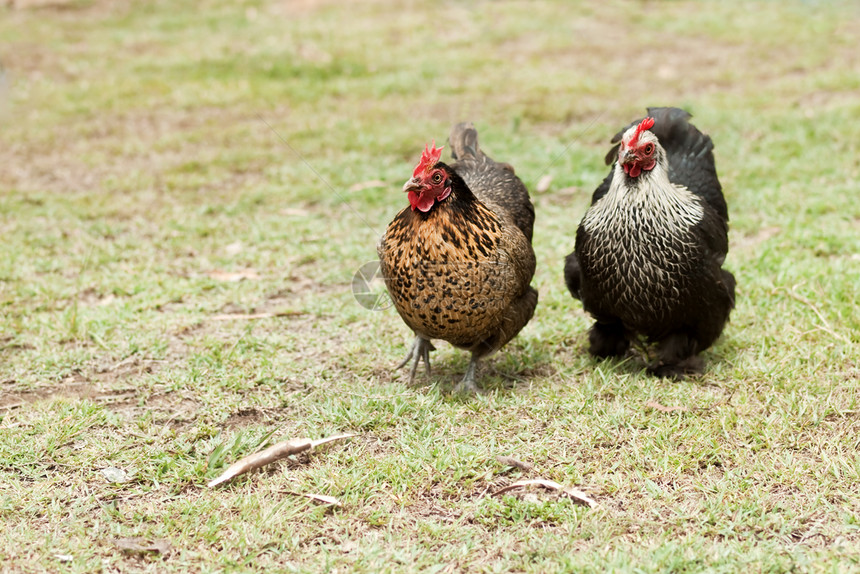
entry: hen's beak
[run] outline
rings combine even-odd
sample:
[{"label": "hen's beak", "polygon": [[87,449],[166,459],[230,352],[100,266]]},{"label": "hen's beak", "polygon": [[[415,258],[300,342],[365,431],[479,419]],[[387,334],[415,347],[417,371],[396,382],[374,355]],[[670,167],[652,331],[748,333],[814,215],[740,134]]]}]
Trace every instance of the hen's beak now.
[{"label": "hen's beak", "polygon": [[619,163],[623,166],[631,163],[636,160],[636,156],[634,152],[628,149],[623,151],[619,155]]},{"label": "hen's beak", "polygon": [[418,191],[421,187],[421,181],[419,178],[415,177],[406,181],[403,187],[403,192]]}]

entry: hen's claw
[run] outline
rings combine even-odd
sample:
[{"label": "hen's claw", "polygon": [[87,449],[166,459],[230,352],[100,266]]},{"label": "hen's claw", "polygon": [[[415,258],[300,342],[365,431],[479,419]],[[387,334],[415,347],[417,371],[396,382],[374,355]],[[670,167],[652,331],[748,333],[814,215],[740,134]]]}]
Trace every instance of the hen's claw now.
[{"label": "hen's claw", "polygon": [[475,394],[479,392],[476,382],[475,375],[477,363],[477,359],[473,357],[470,362],[467,370],[462,380],[455,386],[454,391],[455,393],[470,394]]},{"label": "hen's claw", "polygon": [[425,372],[429,377],[430,373],[429,352],[436,349],[429,340],[420,336],[416,336],[411,348],[405,359],[401,363],[397,365],[396,370],[400,369],[406,365],[411,361],[413,362],[410,372],[410,383],[413,381],[418,367],[419,362],[423,359],[425,366]]}]

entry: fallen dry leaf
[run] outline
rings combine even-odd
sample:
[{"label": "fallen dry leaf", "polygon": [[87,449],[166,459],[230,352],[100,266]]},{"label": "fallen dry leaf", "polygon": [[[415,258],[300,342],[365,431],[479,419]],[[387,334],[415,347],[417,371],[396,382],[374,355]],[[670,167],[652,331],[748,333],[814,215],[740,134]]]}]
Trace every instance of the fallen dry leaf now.
[{"label": "fallen dry leaf", "polygon": [[325,495],[312,493],[304,493],[301,495],[313,500],[338,507],[342,506],[340,502],[337,498]]},{"label": "fallen dry leaf", "polygon": [[229,255],[236,255],[242,252],[244,248],[242,242],[238,241],[225,246],[225,252]]},{"label": "fallen dry leaf", "polygon": [[518,460],[512,457],[500,455],[495,458],[499,463],[503,465],[515,467],[525,471],[530,471],[534,470],[534,466],[530,463]]},{"label": "fallen dry leaf", "polygon": [[645,402],[645,406],[661,412],[667,413],[676,411],[683,412],[688,412],[691,410],[687,407],[681,406],[672,406],[668,407],[656,402],[652,401]]},{"label": "fallen dry leaf", "polygon": [[130,478],[127,472],[121,469],[114,467],[108,467],[101,470],[102,475],[111,483],[123,483],[128,482]]},{"label": "fallen dry leaf", "polygon": [[259,279],[259,276],[255,270],[251,269],[246,269],[236,272],[230,272],[222,270],[214,270],[207,273],[207,276],[212,279],[225,282],[238,282],[244,280],[252,280]]},{"label": "fallen dry leaf", "polygon": [[135,537],[133,538],[124,538],[111,540],[113,544],[122,551],[131,554],[140,554],[155,553],[165,555],[171,550],[171,544],[168,540],[158,539],[152,541],[142,538]]},{"label": "fallen dry leaf", "polygon": [[295,439],[278,443],[262,451],[245,457],[229,466],[220,476],[212,480],[207,484],[210,488],[222,483],[230,480],[240,475],[269,464],[280,459],[309,450],[313,447],[311,439]]},{"label": "fallen dry leaf", "polygon": [[541,193],[546,192],[550,187],[553,177],[552,175],[546,174],[540,178],[535,186],[535,193]]},{"label": "fallen dry leaf", "polygon": [[597,502],[582,491],[571,487],[566,487],[554,481],[543,479],[531,479],[516,482],[501,489],[492,494],[496,496],[518,488],[522,488],[530,486],[540,486],[558,492],[567,496],[573,500],[573,502],[593,508],[597,506]]},{"label": "fallen dry leaf", "polygon": [[223,314],[212,316],[211,320],[219,321],[234,320],[251,320],[275,317],[277,315],[273,313],[256,313],[252,314],[234,313],[230,313],[228,314]]},{"label": "fallen dry leaf", "polygon": [[342,434],[317,440],[313,440],[305,438],[294,439],[280,442],[257,453],[247,456],[232,464],[218,477],[207,483],[210,488],[231,480],[236,477],[292,455],[318,448],[327,443],[357,436],[353,434]]},{"label": "fallen dry leaf", "polygon": [[576,503],[584,505],[594,509],[598,504],[595,500],[582,491],[572,487],[564,487],[561,492],[571,498]]}]

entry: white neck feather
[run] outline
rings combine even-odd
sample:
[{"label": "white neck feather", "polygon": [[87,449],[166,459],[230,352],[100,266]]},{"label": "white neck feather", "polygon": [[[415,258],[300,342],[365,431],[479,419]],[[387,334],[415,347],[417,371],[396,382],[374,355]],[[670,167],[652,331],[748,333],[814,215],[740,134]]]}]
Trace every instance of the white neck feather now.
[{"label": "white neck feather", "polygon": [[589,209],[583,221],[586,230],[593,233],[602,230],[618,230],[619,226],[624,227],[637,227],[645,225],[653,229],[659,229],[671,234],[685,231],[700,222],[704,213],[704,209],[699,198],[685,187],[672,184],[669,180],[666,166],[663,161],[658,161],[654,168],[648,172],[643,171],[638,177],[637,185],[628,186],[628,178],[620,164],[616,163],[613,177],[608,193]]}]

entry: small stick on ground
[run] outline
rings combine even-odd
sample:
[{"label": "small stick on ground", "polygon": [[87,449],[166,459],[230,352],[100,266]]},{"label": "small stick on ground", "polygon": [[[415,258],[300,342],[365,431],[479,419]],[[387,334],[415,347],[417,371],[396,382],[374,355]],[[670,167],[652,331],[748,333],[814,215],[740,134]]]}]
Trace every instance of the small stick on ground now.
[{"label": "small stick on ground", "polygon": [[496,457],[497,462],[503,465],[514,467],[528,472],[534,470],[535,466],[530,463],[518,460],[512,457],[500,455]]},{"label": "small stick on ground", "polygon": [[533,479],[519,481],[505,487],[493,493],[494,497],[514,489],[532,486],[539,486],[559,493],[568,496],[573,502],[593,508],[599,505],[598,503],[581,490],[571,487],[567,487],[553,481],[545,479]]},{"label": "small stick on ground", "polygon": [[783,288],[778,288],[773,292],[783,291],[788,297],[805,305],[811,309],[818,317],[822,324],[820,328],[832,336],[846,343],[851,344],[851,341],[846,337],[834,331],[819,309],[813,302],[791,290]]},{"label": "small stick on ground", "polygon": [[317,440],[313,440],[305,438],[295,439],[280,442],[257,453],[247,456],[232,464],[218,477],[207,483],[210,488],[231,480],[236,477],[262,467],[289,456],[312,450],[327,443],[356,436],[352,434],[342,434]]}]

